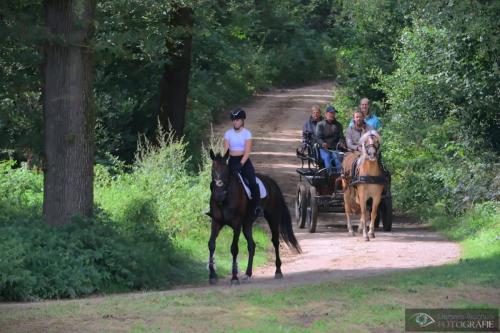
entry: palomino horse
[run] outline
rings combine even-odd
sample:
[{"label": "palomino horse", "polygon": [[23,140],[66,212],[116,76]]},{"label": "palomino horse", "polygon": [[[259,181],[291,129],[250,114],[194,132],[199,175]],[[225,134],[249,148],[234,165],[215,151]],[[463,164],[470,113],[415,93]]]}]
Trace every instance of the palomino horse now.
[{"label": "palomino horse", "polygon": [[[233,257],[232,268],[232,278],[231,283],[239,283],[237,261],[239,236],[242,230],[247,241],[249,254],[247,267],[244,279],[249,279],[252,275],[253,258],[256,246],[252,236],[252,227],[256,218],[249,204],[250,202],[241,183],[234,174],[230,172],[227,162],[229,154],[222,156],[210,150],[210,156],[212,160],[212,174],[210,206],[210,210],[208,214],[211,218],[211,236],[208,244],[209,250],[209,282],[214,285],[217,281],[214,256],[216,244],[216,239],[223,226],[228,225],[233,229],[233,239],[231,247],[231,252]],[[270,227],[276,259],[275,263],[276,267],[275,276],[276,280],[282,278],[281,263],[279,252],[279,237],[290,247],[294,247],[299,254],[301,250],[292,228],[291,216],[281,191],[276,182],[269,177],[258,175],[267,190],[267,196],[262,201],[264,216]]]},{"label": "palomino horse", "polygon": [[[379,159],[379,152],[381,141],[379,134],[374,130],[370,130],[363,135],[360,139],[360,144],[362,148],[361,155],[355,153],[347,154],[343,162],[344,173],[344,177],[342,181],[344,190],[344,202],[347,221],[348,233],[354,237],[354,233],[350,219],[350,213],[354,213],[361,214],[360,223],[358,230],[359,233],[363,232],[364,240],[369,241],[369,236],[375,238],[374,232],[378,206],[379,206],[386,181]],[[370,225],[368,235],[366,229],[366,222],[367,202],[371,198],[372,204]]]}]

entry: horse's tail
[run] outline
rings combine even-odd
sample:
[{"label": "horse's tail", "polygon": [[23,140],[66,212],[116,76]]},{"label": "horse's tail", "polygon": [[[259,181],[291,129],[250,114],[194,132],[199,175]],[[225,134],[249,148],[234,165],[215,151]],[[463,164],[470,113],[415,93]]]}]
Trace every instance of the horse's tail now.
[{"label": "horse's tail", "polygon": [[[290,213],[281,190],[277,183],[273,179],[269,177],[264,177],[268,180],[268,182],[274,189],[276,197],[276,201],[279,212],[280,219],[279,220],[279,232],[282,239],[289,247],[295,248],[298,253],[303,252],[294,234],[292,225],[292,221]],[[265,178],[260,176],[259,177]]]}]

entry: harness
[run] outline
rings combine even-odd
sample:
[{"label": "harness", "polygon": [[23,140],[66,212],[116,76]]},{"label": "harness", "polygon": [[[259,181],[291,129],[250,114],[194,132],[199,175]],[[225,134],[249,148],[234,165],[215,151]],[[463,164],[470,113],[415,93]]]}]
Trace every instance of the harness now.
[{"label": "harness", "polygon": [[[359,157],[353,161],[351,168],[351,179],[349,183],[349,187],[355,186],[359,184],[380,184],[385,185],[387,182],[387,178],[384,176],[358,176],[357,173],[357,166],[359,159]],[[382,166],[380,165],[382,170],[383,170]]]},{"label": "harness", "polygon": [[358,184],[384,184],[388,183],[386,177],[382,176],[360,176],[356,177],[353,177],[353,178],[349,184],[349,186],[354,186]]}]

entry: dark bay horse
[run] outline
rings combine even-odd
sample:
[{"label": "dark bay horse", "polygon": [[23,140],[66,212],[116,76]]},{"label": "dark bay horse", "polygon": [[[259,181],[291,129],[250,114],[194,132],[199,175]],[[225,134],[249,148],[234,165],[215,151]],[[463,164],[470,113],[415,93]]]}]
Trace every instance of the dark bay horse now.
[{"label": "dark bay horse", "polygon": [[[212,160],[212,174],[210,206],[210,210],[208,214],[211,218],[211,235],[208,243],[209,251],[209,284],[216,284],[217,276],[215,268],[214,254],[216,246],[216,239],[221,229],[226,225],[230,226],[233,230],[233,239],[231,247],[231,252],[233,257],[232,268],[232,278],[231,283],[239,283],[237,261],[239,236],[242,230],[247,241],[249,254],[247,267],[244,279],[249,279],[252,275],[253,258],[256,246],[252,234],[252,227],[256,218],[250,206],[250,202],[239,180],[230,170],[227,162],[229,154],[222,156],[219,152],[216,156],[210,149],[210,156]],[[301,250],[292,228],[291,216],[281,191],[276,182],[268,176],[258,175],[264,184],[267,191],[267,196],[261,200],[264,212],[264,216],[270,227],[276,259],[275,263],[276,267],[275,278],[279,279],[283,277],[281,270],[281,262],[279,252],[279,240],[280,236],[287,245],[296,249],[299,254]]]},{"label": "dark bay horse", "polygon": [[[354,233],[350,219],[350,213],[360,213],[361,217],[358,232],[363,234],[366,241],[370,241],[369,236],[375,238],[374,230],[378,207],[381,201],[383,191],[386,184],[386,179],[379,159],[379,155],[381,142],[380,135],[374,129],[364,133],[360,140],[362,151],[360,156],[355,153],[347,154],[343,161],[344,177],[342,180],[344,191],[344,202],[347,221],[348,233],[354,237]],[[371,198],[372,202],[369,231],[367,235],[366,227],[367,201]],[[357,169],[354,178],[352,171],[353,167]]]}]

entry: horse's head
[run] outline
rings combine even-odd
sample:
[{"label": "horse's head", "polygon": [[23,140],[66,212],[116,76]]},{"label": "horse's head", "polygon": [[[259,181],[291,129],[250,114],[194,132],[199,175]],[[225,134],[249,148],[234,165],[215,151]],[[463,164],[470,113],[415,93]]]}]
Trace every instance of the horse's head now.
[{"label": "horse's head", "polygon": [[372,161],[378,159],[379,152],[380,150],[381,140],[380,136],[378,132],[374,130],[370,130],[364,134],[360,139],[360,143],[362,147],[362,153],[364,157]]},{"label": "horse's head", "polygon": [[226,199],[228,191],[230,175],[229,167],[227,162],[229,155],[229,151],[223,156],[218,152],[216,156],[211,148],[210,152],[210,156],[212,160],[212,177],[211,190],[214,200],[219,204],[223,202]]}]

